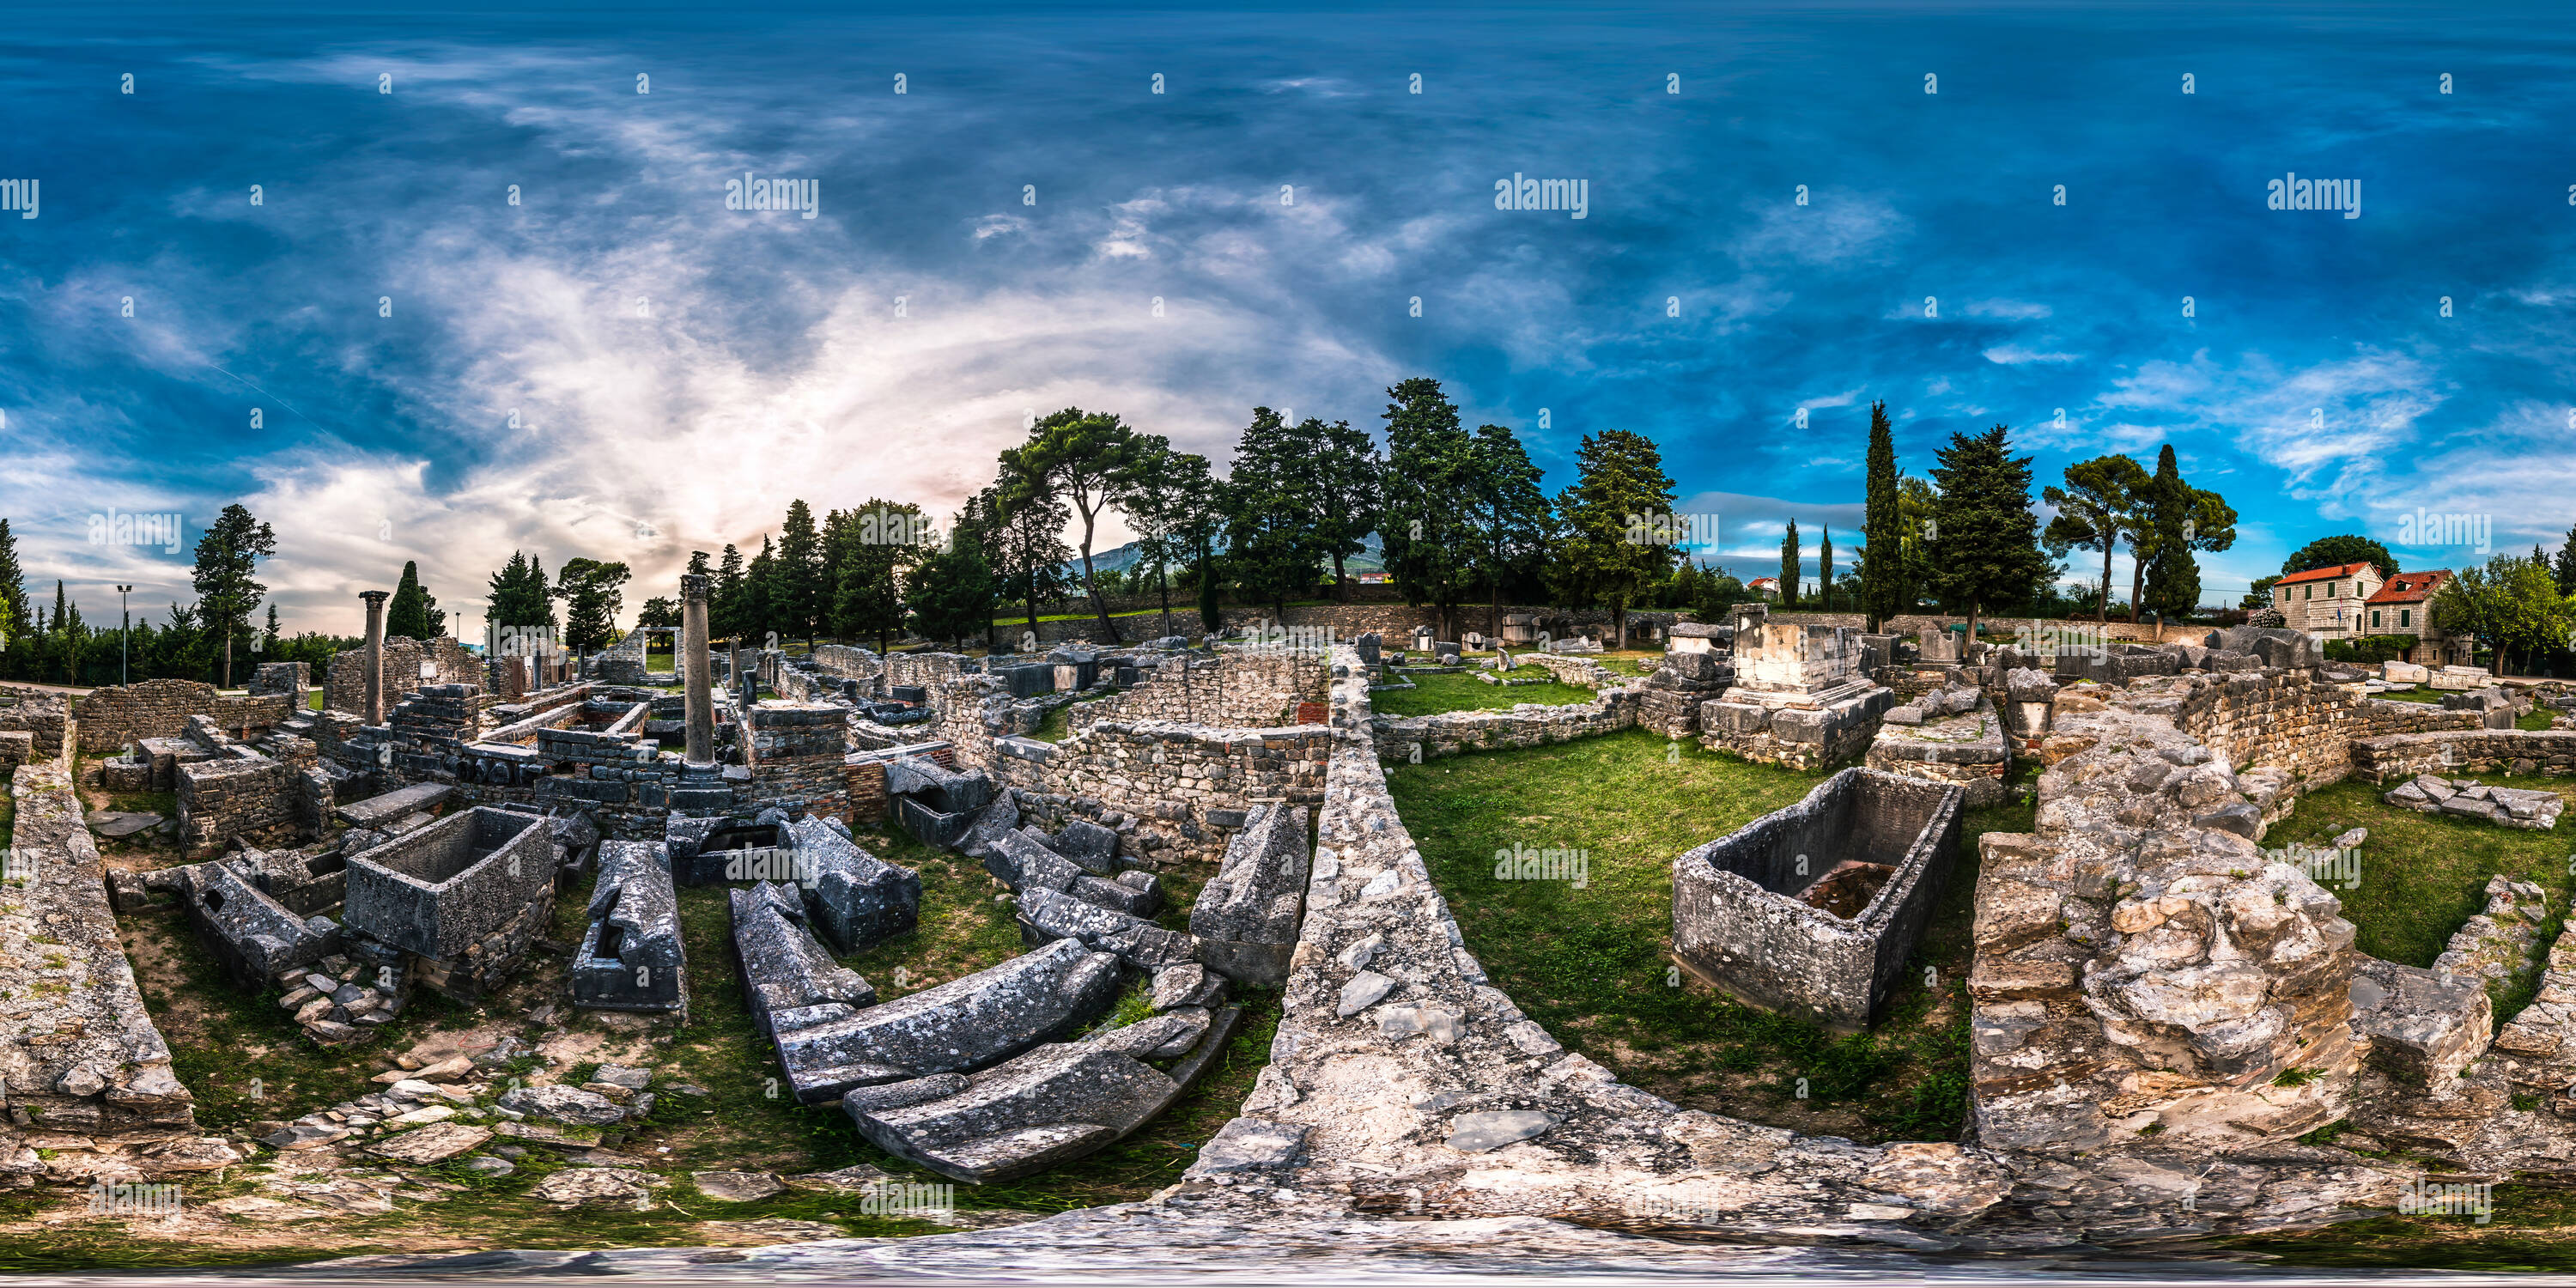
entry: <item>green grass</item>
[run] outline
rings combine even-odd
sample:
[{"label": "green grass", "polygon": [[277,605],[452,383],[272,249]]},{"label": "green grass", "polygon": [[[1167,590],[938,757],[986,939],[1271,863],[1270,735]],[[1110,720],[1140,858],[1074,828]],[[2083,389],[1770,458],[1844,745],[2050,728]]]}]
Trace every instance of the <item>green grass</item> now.
[{"label": "green grass", "polygon": [[[1388,776],[1400,812],[1460,923],[1467,942],[1499,987],[1563,1042],[1645,1089],[1682,1104],[1769,1123],[1871,1139],[1955,1140],[1964,1122],[1968,1084],[1965,996],[1977,836],[1987,830],[2028,831],[2032,808],[2015,804],[1972,812],[1942,903],[1879,1024],[1867,1033],[1842,1038],[1806,1022],[1745,1007],[1680,975],[1669,960],[1672,859],[1802,797],[1827,775],[1753,764],[1637,730],[1545,747],[1470,755],[1390,768]],[[1495,851],[1523,845],[1587,850],[1590,883],[1504,881],[1493,877]]]},{"label": "green grass", "polygon": [[[1589,703],[1599,696],[1592,690],[1556,681],[1535,685],[1490,685],[1477,679],[1478,671],[1441,674],[1420,673],[1407,676],[1416,687],[1412,689],[1391,689],[1371,693],[1374,711],[1391,716],[1419,716],[1466,710],[1506,710],[1519,704],[1562,705]],[[1516,678],[1549,677],[1553,674],[1536,665],[1523,665],[1506,674]]]},{"label": "green grass", "polygon": [[2518,718],[2515,725],[2516,729],[2522,731],[2546,731],[2554,726],[2556,712],[2549,709],[2536,707],[2531,711]]},{"label": "green grass", "polygon": [[2410,690],[2381,692],[2370,696],[2388,700],[2403,701],[2432,705],[2438,705],[2445,692],[2419,686]]},{"label": "green grass", "polygon": [[2217,1248],[2288,1266],[2369,1268],[2429,1268],[2482,1273],[2576,1272],[2576,1192],[2557,1186],[2501,1184],[2494,1187],[2492,1222],[2481,1227],[2470,1215],[2387,1215],[2294,1234],[2247,1236],[2217,1241]]},{"label": "green grass", "polygon": [[[2265,846],[2279,849],[2292,844],[2322,847],[2348,828],[2366,827],[2370,835],[2360,848],[2359,881],[2347,889],[2339,880],[2326,883],[2357,930],[2355,948],[2368,955],[2409,966],[2430,967],[2462,924],[2483,909],[2485,883],[2497,873],[2539,884],[2550,893],[2550,913],[2541,930],[2543,950],[2558,934],[2570,888],[2568,840],[2554,833],[2509,829],[2438,814],[2421,814],[2384,803],[2384,788],[2357,779],[2319,789],[2300,800],[2293,815],[2266,833]],[[2499,1026],[2528,1002],[2538,984],[2535,976],[2510,989],[2494,986]],[[2569,793],[2568,779],[2475,774],[2478,782]]]}]

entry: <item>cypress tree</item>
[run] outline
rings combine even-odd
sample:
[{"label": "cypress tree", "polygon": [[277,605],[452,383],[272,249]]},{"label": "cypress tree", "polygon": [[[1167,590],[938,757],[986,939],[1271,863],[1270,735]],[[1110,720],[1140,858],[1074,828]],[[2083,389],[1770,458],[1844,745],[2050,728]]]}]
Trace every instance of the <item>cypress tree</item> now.
[{"label": "cypress tree", "polygon": [[1785,610],[1795,608],[1797,603],[1801,552],[1797,528],[1793,518],[1788,524],[1781,548],[1780,605]]},{"label": "cypress tree", "polygon": [[1873,633],[1883,628],[1885,620],[1904,611],[1909,594],[1901,551],[1905,538],[1901,501],[1902,489],[1892,442],[1892,430],[1883,401],[1873,402],[1866,460],[1867,489],[1860,574],[1863,609]]},{"label": "cypress tree", "polygon": [[1830,540],[1830,529],[1828,524],[1822,531],[1820,546],[1820,591],[1822,611],[1831,612],[1833,605],[1833,550]]}]

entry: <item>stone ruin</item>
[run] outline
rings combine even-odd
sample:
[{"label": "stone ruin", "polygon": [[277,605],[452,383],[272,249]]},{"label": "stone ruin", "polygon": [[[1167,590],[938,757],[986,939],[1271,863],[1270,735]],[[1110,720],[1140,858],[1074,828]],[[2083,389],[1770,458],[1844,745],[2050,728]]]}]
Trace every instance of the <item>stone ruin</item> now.
[{"label": "stone ruin", "polygon": [[586,1008],[631,1011],[684,1012],[687,1004],[686,963],[676,896],[666,856],[657,845],[639,842],[605,842],[600,847],[595,886],[585,914],[588,926],[567,970],[573,1005]]},{"label": "stone ruin", "polygon": [[388,998],[398,999],[404,987],[416,984],[460,1000],[477,1000],[503,981],[549,925],[556,891],[558,866],[553,831],[543,818],[479,805],[450,815],[417,830],[348,856],[343,924],[351,955],[376,968]]},{"label": "stone ruin", "polygon": [[1696,975],[1747,1004],[1806,1018],[1842,1033],[1865,1028],[1897,977],[1946,886],[1960,835],[1965,790],[1857,767],[1837,773],[1798,802],[1684,854],[1673,865],[1673,943],[1676,960]]},{"label": "stone ruin", "polygon": [[1661,664],[1645,683],[1647,691],[1638,701],[1638,724],[1675,740],[1699,733],[1700,710],[1705,702],[1717,700],[1736,680],[1732,650],[1735,628],[1729,625],[1681,622],[1670,627]]},{"label": "stone ruin", "polygon": [[1882,714],[1894,705],[1894,693],[1860,672],[1859,632],[1846,628],[1762,622],[1740,626],[1734,637],[1735,680],[1718,698],[1700,707],[1703,746],[1726,749],[1748,760],[1806,768],[1822,767],[1863,753],[1877,732]]}]

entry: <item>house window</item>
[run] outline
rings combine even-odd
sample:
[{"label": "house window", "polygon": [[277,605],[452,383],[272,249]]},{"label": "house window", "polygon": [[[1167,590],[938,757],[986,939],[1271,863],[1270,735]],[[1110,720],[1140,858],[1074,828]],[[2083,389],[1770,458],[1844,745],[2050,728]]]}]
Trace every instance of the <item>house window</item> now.
[{"label": "house window", "polygon": [[2402,630],[2411,624],[2411,610],[2407,609],[2401,609],[2399,625]]},{"label": "house window", "polygon": [[2304,592],[2303,600],[2313,600],[2314,585],[2311,583],[2303,588]]},{"label": "house window", "polygon": [[2370,625],[2375,630],[2381,626],[2381,610],[2372,610],[2370,614]]}]

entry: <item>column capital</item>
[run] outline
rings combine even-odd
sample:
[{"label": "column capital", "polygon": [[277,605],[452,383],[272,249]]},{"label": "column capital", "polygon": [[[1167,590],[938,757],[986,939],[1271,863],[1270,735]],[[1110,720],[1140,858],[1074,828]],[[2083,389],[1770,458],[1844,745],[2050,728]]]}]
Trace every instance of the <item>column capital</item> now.
[{"label": "column capital", "polygon": [[383,601],[390,598],[391,592],[380,590],[368,590],[360,592],[361,598],[372,603]]},{"label": "column capital", "polygon": [[684,598],[688,600],[701,601],[708,599],[711,588],[712,576],[705,574],[683,574],[680,580]]}]

